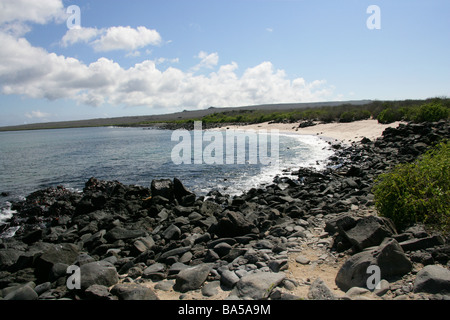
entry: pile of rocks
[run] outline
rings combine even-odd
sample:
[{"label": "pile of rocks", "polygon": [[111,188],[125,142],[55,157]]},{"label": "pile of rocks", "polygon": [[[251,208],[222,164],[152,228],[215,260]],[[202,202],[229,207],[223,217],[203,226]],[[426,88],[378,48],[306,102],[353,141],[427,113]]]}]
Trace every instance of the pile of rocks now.
[{"label": "pile of rocks", "polygon": [[[369,295],[389,299],[415,292],[442,293],[449,289],[448,270],[450,247],[446,239],[440,235],[430,234],[418,227],[398,231],[388,219],[366,214],[373,205],[372,185],[375,177],[399,162],[411,161],[435,142],[449,135],[448,122],[405,126],[386,130],[381,138],[373,142],[367,139],[349,146],[337,145],[328,169],[319,172],[308,169],[299,169],[275,178],[273,184],[250,190],[240,196],[231,197],[214,190],[205,197],[199,197],[185,188],[179,179],[154,180],[149,188],[124,185],[116,181],[100,181],[91,177],[80,194],[61,187],[44,189],[31,194],[23,201],[14,204],[12,209],[18,211],[1,232],[15,236],[0,238],[0,298],[7,299],[158,299],[158,294],[147,284],[157,282],[159,290],[173,290],[184,293],[201,290],[204,297],[214,297],[219,286],[228,291],[228,299],[292,299],[303,298],[292,294],[299,281],[289,278],[286,272],[290,263],[289,254],[300,250],[304,244],[319,246],[346,259],[336,278],[336,285],[352,299]],[[309,299],[344,298],[335,294],[318,278],[311,285]],[[366,268],[377,264],[381,270],[382,288],[375,293],[364,289],[370,276]],[[417,273],[417,264],[428,266]]]}]

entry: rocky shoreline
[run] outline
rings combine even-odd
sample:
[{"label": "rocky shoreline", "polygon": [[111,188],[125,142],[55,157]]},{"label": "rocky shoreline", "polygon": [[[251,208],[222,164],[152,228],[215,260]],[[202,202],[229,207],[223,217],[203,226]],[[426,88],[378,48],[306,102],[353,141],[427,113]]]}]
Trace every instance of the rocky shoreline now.
[{"label": "rocky shoreline", "polygon": [[[185,188],[177,178],[154,180],[149,188],[125,185],[115,181],[100,181],[91,177],[80,194],[61,187],[40,190],[31,194],[23,201],[14,203],[12,208],[18,212],[0,231],[4,236],[0,241],[0,300],[44,300],[67,299],[110,300],[155,300],[170,297],[178,299],[261,299],[282,300],[301,299],[324,300],[347,299],[426,299],[441,300],[450,298],[450,245],[447,236],[430,231],[418,224],[404,230],[397,230],[390,220],[377,216],[373,208],[372,184],[376,176],[401,162],[410,162],[439,140],[449,137],[449,122],[442,121],[435,123],[411,124],[386,129],[381,137],[374,141],[367,139],[348,145],[333,143],[335,155],[330,158],[329,168],[323,171],[299,169],[274,178],[273,184],[246,192],[240,196],[231,197],[212,190],[206,197],[199,197]],[[298,276],[296,268],[302,266],[311,269],[327,266],[336,271],[335,284],[326,283],[320,276]],[[367,285],[371,279],[367,269],[376,264],[381,272],[379,286],[370,291]],[[81,277],[77,278],[69,270],[78,270]],[[13,237],[4,237],[8,232],[15,233]],[[313,259],[307,253],[315,252]]]}]

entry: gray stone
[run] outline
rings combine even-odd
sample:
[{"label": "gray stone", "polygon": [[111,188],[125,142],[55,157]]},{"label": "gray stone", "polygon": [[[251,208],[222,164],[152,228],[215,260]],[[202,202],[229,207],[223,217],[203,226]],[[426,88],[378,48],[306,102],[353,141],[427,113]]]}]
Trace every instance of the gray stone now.
[{"label": "gray stone", "polygon": [[37,300],[38,296],[38,295],[33,288],[32,288],[28,285],[22,285],[24,286],[20,286],[15,290],[11,292],[4,297],[4,300]]},{"label": "gray stone", "polygon": [[400,241],[400,245],[404,251],[414,251],[428,248],[444,244],[444,239],[440,236],[432,236],[430,237],[421,238],[419,239],[415,238],[401,242]]},{"label": "gray stone", "polygon": [[357,225],[344,233],[348,240],[360,250],[370,247],[378,245],[387,237],[389,237],[395,234],[395,230],[392,224],[389,220],[385,218],[381,218],[373,216],[369,216],[361,219],[355,224]]},{"label": "gray stone", "polygon": [[174,286],[174,290],[184,293],[188,291],[195,290],[200,288],[207,278],[213,267],[209,264],[203,264],[197,266],[188,268],[180,271],[176,277],[176,282]]},{"label": "gray stone", "polygon": [[313,300],[334,300],[338,299],[336,297],[330,288],[324,283],[322,279],[318,278],[312,283],[312,284],[308,292],[308,299]]},{"label": "gray stone", "polygon": [[277,260],[272,260],[268,262],[268,265],[271,271],[272,270],[273,272],[277,272],[285,270],[288,268],[288,260],[286,259],[275,259]]},{"label": "gray stone", "polygon": [[104,237],[110,242],[114,242],[118,240],[124,240],[137,238],[145,236],[145,231],[141,230],[130,230],[117,226],[107,232],[106,233]]},{"label": "gray stone", "polygon": [[112,288],[110,292],[121,300],[159,300],[159,299],[152,289],[138,284],[130,283],[120,283],[122,284],[117,284]]},{"label": "gray stone", "polygon": [[222,242],[214,246],[214,251],[220,256],[218,257],[222,257],[228,254],[230,251],[232,247],[231,245],[225,242]]},{"label": "gray stone", "polygon": [[195,194],[187,189],[183,184],[178,178],[174,178],[173,181],[173,192],[176,199],[180,202],[182,202],[183,198],[186,199],[185,197],[189,196],[193,196],[193,201],[195,201]]},{"label": "gray stone", "polygon": [[231,237],[242,236],[251,233],[258,233],[259,231],[257,227],[251,222],[245,218],[243,214],[239,212],[227,211],[225,215],[220,219],[213,229],[214,233],[220,237]]},{"label": "gray stone", "polygon": [[135,251],[139,253],[142,253],[152,248],[155,244],[155,243],[152,237],[150,236],[146,237],[142,237],[136,240],[133,244]]},{"label": "gray stone", "polygon": [[168,271],[168,275],[171,276],[178,274],[181,271],[190,267],[186,265],[186,264],[178,262],[177,262],[170,266],[170,267]]},{"label": "gray stone", "polygon": [[23,252],[13,249],[0,249],[0,270],[3,270],[8,268],[15,264]]},{"label": "gray stone", "polygon": [[79,254],[79,248],[73,244],[66,243],[59,244],[53,245],[45,251],[36,259],[35,264],[36,274],[39,280],[48,280],[50,272],[55,264],[59,263],[68,265],[72,265],[77,259]]},{"label": "gray stone", "polygon": [[416,278],[414,282],[414,292],[439,293],[450,293],[450,270],[440,266],[436,265],[428,265],[418,272]]},{"label": "gray stone", "polygon": [[174,280],[162,280],[164,281],[159,281],[155,286],[154,288],[157,290],[165,291],[169,291],[172,289],[175,282]]},{"label": "gray stone", "polygon": [[233,288],[235,284],[239,281],[239,278],[234,271],[226,270],[222,272],[220,280],[221,284],[228,288]]},{"label": "gray stone", "polygon": [[379,283],[379,288],[374,290],[373,293],[377,295],[378,296],[382,296],[390,290],[390,283],[386,280],[382,279]]},{"label": "gray stone", "polygon": [[268,240],[264,239],[259,241],[255,244],[255,248],[260,249],[272,249],[274,246],[272,242]]},{"label": "gray stone", "polygon": [[215,281],[206,283],[205,284],[202,288],[202,295],[207,297],[211,297],[218,294],[218,290],[220,286],[220,282],[218,281]]},{"label": "gray stone", "polygon": [[90,286],[95,284],[102,285],[109,287],[117,283],[119,279],[117,271],[115,267],[111,264],[105,261],[98,261],[85,264],[80,267],[81,289],[86,290]]},{"label": "gray stone", "polygon": [[82,253],[80,254],[79,254],[74,264],[80,266],[84,264],[85,264],[97,261],[92,257],[86,253]]},{"label": "gray stone", "polygon": [[356,217],[350,213],[342,213],[344,214],[339,214],[335,216],[327,221],[326,220],[325,231],[331,234],[333,234],[341,230],[347,230],[354,227],[356,224],[359,218]]},{"label": "gray stone", "polygon": [[84,293],[87,299],[92,300],[114,300],[113,296],[112,295],[109,291],[108,287],[101,285],[95,284],[90,286],[86,289]]},{"label": "gray stone", "polygon": [[187,252],[191,249],[191,246],[187,246],[185,247],[181,247],[166,251],[160,255],[159,260],[164,261],[167,257],[174,256],[178,256],[182,255]]},{"label": "gray stone", "polygon": [[297,262],[303,265],[306,265],[310,263],[310,260],[304,256],[303,255],[299,255],[295,258],[296,262]]},{"label": "gray stone", "polygon": [[193,255],[190,251],[189,251],[185,253],[179,258],[179,262],[184,263],[190,263],[188,262],[192,259]]},{"label": "gray stone", "polygon": [[162,233],[163,237],[168,240],[174,240],[179,239],[180,235],[181,235],[181,231],[178,227],[173,224],[172,224]]},{"label": "gray stone", "polygon": [[159,180],[153,180],[151,183],[151,193],[153,197],[160,196],[169,200],[173,200],[174,196],[173,189],[173,182],[169,179],[163,179]]},{"label": "gray stone", "polygon": [[241,298],[247,298],[257,300],[267,299],[270,295],[271,291],[281,283],[287,276],[283,273],[258,272],[256,273],[248,274],[241,278],[235,287],[236,291],[236,295]]},{"label": "gray stone", "polygon": [[346,291],[353,287],[366,287],[368,277],[373,274],[366,271],[370,265],[377,265],[380,269],[381,274],[380,277],[386,279],[395,276],[401,276],[411,271],[412,267],[411,261],[407,258],[402,249],[396,240],[387,238],[379,247],[367,250],[356,254],[351,257],[343,264],[336,277],[335,281],[337,285],[341,290]]},{"label": "gray stone", "polygon": [[40,295],[45,292],[51,289],[51,282],[46,282],[41,284],[40,284],[35,287],[34,289],[38,295]]},{"label": "gray stone", "polygon": [[367,289],[366,288],[356,287],[351,287],[346,293],[346,297],[350,298],[352,300],[380,300],[380,298],[376,295]]},{"label": "gray stone", "polygon": [[55,263],[52,267],[50,271],[48,279],[50,280],[48,281],[54,281],[61,277],[66,276],[67,274],[67,269],[69,266],[69,265],[62,263]]},{"label": "gray stone", "polygon": [[147,267],[143,272],[143,277],[145,278],[149,278],[153,276],[154,274],[159,273],[164,273],[166,268],[166,267],[164,264],[160,263],[155,263]]},{"label": "gray stone", "polygon": [[212,201],[204,201],[202,204],[200,211],[201,214],[207,216],[212,216],[219,213],[223,210],[221,205],[216,203]]}]

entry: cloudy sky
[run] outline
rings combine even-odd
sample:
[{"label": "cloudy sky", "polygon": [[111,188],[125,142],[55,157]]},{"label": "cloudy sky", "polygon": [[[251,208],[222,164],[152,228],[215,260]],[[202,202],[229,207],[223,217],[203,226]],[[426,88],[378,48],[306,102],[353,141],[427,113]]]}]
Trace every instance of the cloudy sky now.
[{"label": "cloudy sky", "polygon": [[[450,0],[415,1],[411,0],[198,0],[0,0],[0,125],[134,115],[158,114],[216,106],[221,107],[274,103],[368,99],[393,99],[424,98],[450,95]],[[375,4],[380,11],[370,9]]]}]

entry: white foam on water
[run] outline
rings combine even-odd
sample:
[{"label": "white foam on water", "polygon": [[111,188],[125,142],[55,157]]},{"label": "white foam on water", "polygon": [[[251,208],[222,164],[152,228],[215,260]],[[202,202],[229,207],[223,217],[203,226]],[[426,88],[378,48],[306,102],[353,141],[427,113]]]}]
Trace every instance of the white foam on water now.
[{"label": "white foam on water", "polygon": [[[297,163],[297,167],[310,167],[316,170],[321,170],[325,169],[326,165],[326,160],[334,154],[334,152],[326,141],[316,136],[312,135],[305,135],[295,134],[283,133],[283,135],[288,136],[297,140],[301,143],[308,146],[307,152],[305,155],[304,151],[301,155],[303,161]],[[302,146],[300,145],[294,148],[302,149]],[[297,159],[291,159],[295,161]]]},{"label": "white foam on water", "polygon": [[0,214],[0,224],[5,224],[8,220],[12,218],[13,215],[17,213],[17,211],[11,209],[11,204],[10,202],[6,202],[6,207],[1,209]]},{"label": "white foam on water", "polygon": [[297,170],[302,167],[307,168],[311,168],[317,170],[321,170],[325,169],[328,158],[334,154],[328,143],[319,137],[311,135],[304,135],[284,133],[279,133],[280,136],[285,136],[297,140],[300,144],[291,146],[290,149],[295,150],[296,155],[293,158],[289,159],[280,160],[277,165],[271,166],[266,166],[262,167],[260,173],[256,175],[244,172],[238,179],[234,179],[233,184],[224,191],[232,196],[239,195],[252,188],[256,188],[271,184],[275,176],[284,176],[288,175],[282,171]]},{"label": "white foam on water", "polygon": [[20,226],[13,226],[15,227],[11,227],[4,231],[5,232],[0,233],[0,238],[4,239],[8,238],[12,238],[15,234],[20,228]]},{"label": "white foam on water", "polygon": [[[8,220],[12,218],[15,213],[16,215],[17,211],[11,209],[11,204],[10,202],[6,202],[6,207],[0,209],[0,225],[2,225],[7,224]],[[8,228],[4,231],[0,233],[0,238],[10,238],[14,236],[16,232],[20,229],[20,226],[13,226],[15,227],[10,227]]]}]

